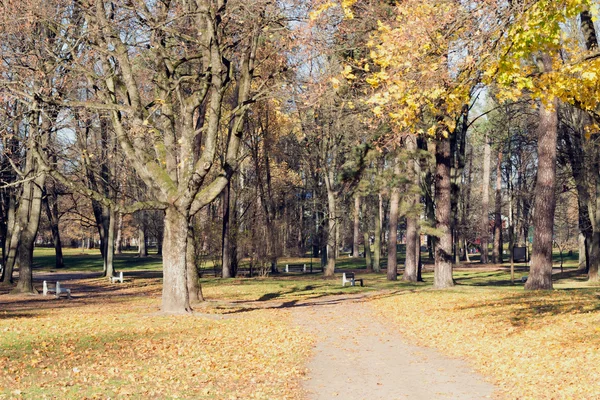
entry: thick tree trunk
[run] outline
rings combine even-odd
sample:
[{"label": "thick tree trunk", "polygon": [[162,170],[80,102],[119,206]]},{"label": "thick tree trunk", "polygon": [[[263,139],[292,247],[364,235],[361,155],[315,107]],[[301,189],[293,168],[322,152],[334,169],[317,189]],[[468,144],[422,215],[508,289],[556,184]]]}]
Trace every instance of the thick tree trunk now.
[{"label": "thick tree trunk", "polygon": [[502,250],[503,246],[502,235],[502,197],[501,193],[502,177],[502,172],[501,168],[502,160],[502,152],[500,149],[497,156],[496,179],[495,202],[495,212],[494,235],[494,243],[492,256],[493,260],[493,263],[500,264],[503,262]]},{"label": "thick tree trunk", "polygon": [[163,278],[162,311],[166,313],[178,313],[191,312],[190,301],[188,290],[187,276],[187,248],[189,215],[173,207],[170,207],[166,210],[164,224],[163,265]]},{"label": "thick tree trunk", "polygon": [[[557,150],[557,126],[558,122],[556,109],[557,105],[556,98],[550,105],[540,104],[540,119],[538,133],[538,168],[535,192],[535,208],[533,218],[534,235],[530,270],[525,289],[532,290],[549,290],[553,288],[552,281],[552,251],[555,205],[556,154]],[[544,55],[544,64],[548,72],[550,69],[550,57]]]},{"label": "thick tree trunk", "polygon": [[490,175],[491,153],[491,146],[486,135],[484,149],[483,167],[482,188],[482,209],[480,229],[481,245],[481,255],[480,262],[485,264],[489,262],[488,257],[489,233],[489,191]]},{"label": "thick tree trunk", "polygon": [[[400,188],[396,186],[391,189],[389,218],[388,253],[387,278],[389,280],[397,280],[397,239],[398,221],[400,196]],[[400,173],[398,162],[396,159],[394,168],[395,176],[398,177]]]},{"label": "thick tree trunk", "polygon": [[[15,291],[21,293],[37,293],[33,286],[33,273],[32,269],[33,259],[34,243],[37,235],[42,208],[42,189],[46,176],[43,172],[32,182],[28,182],[24,184],[23,196],[19,208],[21,230],[18,253],[19,255],[19,279]],[[21,213],[21,205],[23,209]]]},{"label": "thick tree trunk", "polygon": [[380,213],[382,209],[381,204],[381,196],[379,193],[378,197],[379,203],[375,217],[374,243],[373,248],[373,271],[377,273],[381,272],[381,261],[380,263],[381,255],[381,251],[382,247],[381,244],[382,228],[381,224],[382,218]]},{"label": "thick tree trunk", "polygon": [[353,234],[353,242],[352,257],[359,257],[359,230],[360,220],[359,216],[360,212],[360,195],[356,194],[354,204],[354,211]]},{"label": "thick tree trunk", "polygon": [[437,142],[436,149],[436,186],[435,190],[436,214],[436,228],[441,234],[437,241],[435,251],[434,284],[434,288],[445,288],[454,286],[452,266],[452,248],[451,215],[451,180],[450,171],[451,165],[450,142],[448,139],[442,139]]}]

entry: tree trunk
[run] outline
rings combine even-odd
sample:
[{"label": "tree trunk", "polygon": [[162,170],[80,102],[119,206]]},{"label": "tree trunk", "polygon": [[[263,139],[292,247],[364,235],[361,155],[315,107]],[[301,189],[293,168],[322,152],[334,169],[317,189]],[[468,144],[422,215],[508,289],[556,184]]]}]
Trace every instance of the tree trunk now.
[{"label": "tree trunk", "polygon": [[366,264],[366,269],[369,273],[373,271],[373,266],[370,245],[369,230],[367,208],[367,198],[364,198],[362,204],[362,211],[363,219],[364,227],[363,225],[364,247],[364,252]]},{"label": "tree trunk", "polygon": [[442,139],[437,142],[436,149],[436,182],[435,192],[436,214],[436,228],[441,234],[436,244],[435,253],[434,282],[434,288],[445,288],[454,286],[452,266],[452,251],[451,212],[451,178],[450,174],[451,162],[450,139]]},{"label": "tree trunk", "polygon": [[16,200],[12,194],[9,198],[7,224],[7,232],[4,246],[6,255],[4,259],[4,274],[2,278],[2,285],[13,285],[13,273],[17,257],[19,237],[21,229],[18,224]]},{"label": "tree trunk", "polygon": [[189,216],[188,214],[171,206],[166,210],[164,224],[163,263],[163,278],[162,311],[166,313],[183,313],[192,311],[189,297],[187,279],[187,248]]},{"label": "tree trunk", "polygon": [[116,243],[115,250],[115,254],[122,254],[123,252],[123,215],[120,211],[118,214],[117,224]]},{"label": "tree trunk", "polygon": [[116,215],[114,210],[110,209],[109,220],[109,227],[107,236],[106,253],[105,260],[106,258],[106,276],[111,277],[115,275],[114,263],[113,262],[114,258],[115,246],[115,219]]},{"label": "tree trunk", "polygon": [[586,271],[587,274],[587,250],[586,239],[584,234],[580,232],[578,236],[578,269],[581,271]]},{"label": "tree trunk", "polygon": [[482,208],[481,223],[480,227],[481,231],[481,255],[480,262],[486,264],[489,262],[488,257],[489,231],[489,189],[490,175],[491,153],[491,146],[486,135],[484,149],[483,167],[482,188]]},{"label": "tree trunk", "polygon": [[[19,279],[15,291],[21,293],[37,293],[33,286],[33,275],[32,271],[34,244],[37,235],[42,207],[42,189],[46,177],[45,173],[41,173],[33,182],[28,182],[24,184],[24,189],[19,208],[19,212],[21,220],[20,224],[22,229],[19,242],[19,247],[18,251],[19,257]],[[24,209],[21,213],[21,205]]]},{"label": "tree trunk", "polygon": [[187,287],[191,305],[203,301],[204,301],[199,280],[199,276],[197,266],[195,234],[193,224],[190,223],[188,228],[186,261]]},{"label": "tree trunk", "polygon": [[378,273],[381,272],[381,261],[380,263],[381,255],[381,244],[382,228],[381,223],[382,219],[380,213],[382,208],[381,205],[382,199],[380,193],[378,196],[379,204],[377,208],[377,212],[375,215],[375,222],[373,254],[373,260],[372,258],[373,265],[372,267],[374,272]]},{"label": "tree trunk", "polygon": [[[414,159],[415,155],[411,153],[408,165],[408,177],[411,178],[414,194],[411,195],[410,204],[410,209],[407,215],[406,236],[406,258],[404,274],[402,278],[404,281],[417,282],[417,274],[419,258],[417,253],[421,250],[418,241],[418,227],[420,195],[420,177],[417,170],[418,161]],[[416,137],[407,137],[407,151],[415,152],[417,149]]]},{"label": "tree trunk", "polygon": [[145,228],[141,225],[138,229],[138,256],[141,257],[146,257],[148,256],[148,252],[146,244],[146,235]]},{"label": "tree trunk", "polygon": [[222,241],[221,239],[222,247],[222,278],[229,278],[233,277],[235,272],[232,267],[230,239],[230,205],[231,185],[230,181],[223,191],[221,199],[222,205]]},{"label": "tree trunk", "polygon": [[502,177],[502,172],[501,168],[502,160],[502,152],[499,148],[497,158],[496,179],[495,202],[495,212],[494,235],[494,243],[492,256],[493,260],[493,263],[500,264],[503,262],[502,249],[503,245],[502,238],[502,197],[501,193]]},{"label": "tree trunk", "polygon": [[328,200],[328,210],[329,214],[328,221],[327,244],[327,265],[325,271],[324,276],[329,277],[333,277],[334,275],[336,263],[336,234],[335,236],[337,222],[335,218],[336,214],[336,206],[335,195],[332,190],[329,189],[330,184],[328,184],[327,196]]},{"label": "tree trunk", "polygon": [[[397,238],[398,220],[400,196],[400,187],[394,186],[391,191],[390,201],[389,222],[388,256],[387,275],[387,280],[397,280]],[[399,164],[398,166],[399,160],[396,159],[394,168],[394,172],[396,177],[400,176]]]},{"label": "tree trunk", "polygon": [[[553,288],[552,281],[552,251],[555,205],[556,156],[557,150],[557,127],[558,121],[556,109],[558,100],[554,99],[548,107],[543,102],[540,106],[540,119],[538,131],[538,168],[535,192],[535,209],[533,217],[534,236],[529,276],[525,285],[525,289],[532,290],[549,290]],[[547,73],[552,65],[549,55],[543,55],[544,65]]]},{"label": "tree trunk", "polygon": [[354,222],[353,229],[354,227],[353,234],[353,246],[352,257],[355,258],[359,256],[359,229],[360,221],[359,223],[360,205],[360,196],[356,193],[354,204]]},{"label": "tree trunk", "polygon": [[47,185],[46,194],[44,199],[46,215],[51,229],[55,251],[55,268],[59,269],[64,267],[64,262],[59,227],[59,220],[58,199],[54,185]]}]

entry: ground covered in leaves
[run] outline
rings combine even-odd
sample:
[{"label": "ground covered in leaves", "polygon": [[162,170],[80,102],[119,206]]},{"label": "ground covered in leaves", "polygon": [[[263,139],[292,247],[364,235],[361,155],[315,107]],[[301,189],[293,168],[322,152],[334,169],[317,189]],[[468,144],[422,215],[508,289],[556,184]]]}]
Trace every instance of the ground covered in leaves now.
[{"label": "ground covered in leaves", "polygon": [[437,291],[431,290],[432,274],[429,268],[424,273],[425,282],[417,284],[386,280],[385,274],[373,274],[357,268],[360,260],[351,260],[339,267],[354,270],[365,282],[365,287],[341,287],[341,274],[334,280],[322,279],[320,274],[285,274],[263,278],[217,279],[207,273],[201,280],[205,296],[209,301],[197,308],[194,316],[164,316],[159,313],[161,286],[160,264],[157,259],[135,260],[129,255],[123,256],[121,268],[125,273],[125,284],[111,284],[99,276],[98,269],[78,270],[77,266],[99,255],[70,255],[76,266],[56,272],[42,262],[34,274],[39,291],[43,279],[64,281],[64,287],[72,289],[73,299],[8,294],[9,289],[0,287],[0,398],[109,398],[288,399],[304,398],[302,383],[317,336],[298,328],[294,321],[296,311],[333,301],[344,303],[353,297],[361,298],[377,312],[383,324],[399,332],[410,341],[438,349],[449,355],[469,361],[511,399],[600,399],[600,288],[587,285],[582,276],[568,272],[556,279],[554,292],[524,292],[520,277],[526,273],[526,266],[518,267],[514,285],[505,267],[456,269],[454,274],[457,286],[452,290]]},{"label": "ground covered in leaves", "polygon": [[[0,313],[0,398],[128,398],[261,399],[294,399],[299,397],[299,386],[313,339],[293,327],[288,312],[284,310],[255,310],[237,315],[224,315],[217,310],[192,316],[165,316],[157,313],[160,300],[155,286],[146,282],[144,292],[151,293],[151,297],[143,296],[137,286],[127,283],[114,292],[114,286],[95,279],[87,285],[112,291],[112,296],[83,297],[81,291],[75,291],[73,300],[47,298],[43,300],[4,295],[5,310]],[[27,308],[27,300],[38,304]]]},{"label": "ground covered in leaves", "polygon": [[527,292],[513,290],[461,287],[456,289],[442,291],[422,290],[410,293],[406,292],[379,299],[372,303],[382,319],[391,321],[402,334],[419,344],[434,347],[449,355],[470,360],[478,371],[492,378],[508,399],[600,399],[600,382],[597,378],[600,374],[600,292],[596,289],[571,289],[548,292]]}]

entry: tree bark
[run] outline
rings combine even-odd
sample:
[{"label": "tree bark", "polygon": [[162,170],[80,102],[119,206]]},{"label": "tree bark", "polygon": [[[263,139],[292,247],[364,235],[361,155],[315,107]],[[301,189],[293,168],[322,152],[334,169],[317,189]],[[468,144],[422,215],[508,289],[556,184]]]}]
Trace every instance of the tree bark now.
[{"label": "tree bark", "polygon": [[187,248],[189,216],[171,205],[166,211],[165,217],[164,230],[163,259],[163,278],[162,311],[166,313],[172,313],[191,312],[190,300],[188,292],[187,273]]},{"label": "tree bark", "polygon": [[114,263],[113,262],[114,258],[115,246],[115,219],[116,215],[114,210],[110,208],[109,221],[109,227],[107,235],[106,252],[105,261],[106,259],[106,276],[111,277],[115,275]]},{"label": "tree bark", "polygon": [[230,216],[230,206],[231,186],[229,182],[222,193],[221,201],[222,203],[222,241],[221,239],[222,247],[222,278],[230,278],[236,275],[232,267],[231,249],[230,242],[230,223],[231,225]]},{"label": "tree bark", "polygon": [[407,214],[406,229],[406,257],[405,268],[402,280],[412,282],[417,282],[418,258],[420,246],[417,242],[419,235],[418,233],[420,193],[420,177],[417,171],[417,167],[418,161],[414,160],[415,155],[414,153],[417,149],[416,137],[409,136],[406,141],[407,149],[412,153],[408,162],[408,178],[412,180],[411,197],[409,200],[410,204],[409,211]]},{"label": "tree bark", "polygon": [[359,217],[360,211],[360,195],[356,194],[354,204],[354,211],[353,234],[353,246],[352,257],[357,258],[359,255],[359,233],[360,233],[359,229],[360,221]]},{"label": "tree bark", "polygon": [[370,245],[369,230],[367,208],[367,199],[366,196],[363,200],[361,207],[362,207],[363,224],[364,224],[363,228],[364,246],[364,252],[366,264],[366,269],[369,273],[373,271],[373,265],[371,252]]},{"label": "tree bark", "polygon": [[[327,264],[324,275],[327,277],[332,277],[334,276],[336,261],[336,252],[335,250],[337,245],[335,231],[336,233],[336,228],[337,220],[335,219],[336,213],[336,204],[335,195],[331,189],[330,190],[331,183],[329,183],[327,188],[328,210],[329,214],[328,219],[327,246]],[[327,178],[326,181],[330,181]]]},{"label": "tree bark", "polygon": [[55,251],[55,268],[59,269],[64,267],[64,261],[59,226],[59,221],[58,198],[54,185],[46,185],[46,195],[44,196],[45,210],[50,225]]},{"label": "tree bark", "polygon": [[489,233],[489,191],[490,175],[491,153],[491,147],[488,139],[486,135],[484,149],[483,166],[482,189],[482,208],[481,223],[480,227],[481,231],[481,255],[480,262],[486,264],[489,262],[488,255]]},{"label": "tree bark", "polygon": [[502,236],[502,196],[501,192],[502,178],[502,172],[501,167],[503,154],[501,149],[499,148],[497,157],[496,178],[495,203],[495,212],[494,235],[494,243],[492,256],[494,264],[500,264],[503,262],[502,249],[503,245]]},{"label": "tree bark", "polygon": [[[555,98],[549,105],[541,103],[539,112],[540,118],[538,130],[538,168],[535,192],[535,208],[533,219],[534,235],[530,270],[525,289],[530,290],[549,290],[553,289],[552,280],[552,251],[555,205],[556,156],[557,152],[557,102]],[[551,61],[549,55],[542,55],[546,72],[550,71]]]},{"label": "tree bark", "polygon": [[117,224],[116,243],[115,250],[115,254],[122,254],[123,252],[123,215],[120,211],[118,214]]},{"label": "tree bark", "polygon": [[146,244],[146,238],[145,225],[144,227],[142,223],[142,226],[138,227],[138,256],[141,257],[146,257],[148,256],[148,252]]},{"label": "tree bark", "polygon": [[15,196],[11,194],[9,197],[9,201],[7,215],[7,230],[4,247],[4,250],[6,254],[3,261],[4,263],[4,274],[2,278],[2,285],[13,285],[13,274],[17,256],[18,246],[18,239],[20,235],[20,228],[17,224],[17,209]]},{"label": "tree bark", "polygon": [[373,265],[373,271],[377,273],[381,272],[381,261],[380,263],[382,246],[381,244],[382,228],[381,224],[382,218],[381,214],[382,209],[381,205],[382,201],[382,197],[381,194],[378,194],[378,204],[377,211],[375,215],[374,245],[373,248],[373,257],[372,261]]},{"label": "tree bark", "polygon": [[194,229],[193,224],[190,223],[188,229],[186,262],[187,286],[190,302],[192,304],[204,301],[199,280],[196,255],[196,246]]},{"label": "tree bark", "polygon": [[18,251],[19,259],[19,279],[15,291],[21,293],[37,293],[33,286],[33,273],[32,269],[34,245],[38,230],[42,206],[42,188],[44,185],[46,174],[42,173],[32,182],[25,182],[23,194],[19,208],[21,232]]},{"label": "tree bark", "polygon": [[[387,274],[387,280],[397,280],[397,239],[398,221],[400,196],[400,189],[395,179],[394,182],[394,186],[391,190],[390,202],[389,221],[388,257]],[[399,177],[400,173],[399,164],[399,160],[395,159],[394,173],[395,177]]]},{"label": "tree bark", "polygon": [[453,248],[452,243],[451,218],[451,178],[450,173],[451,165],[450,142],[448,138],[443,138],[437,141],[436,150],[436,186],[435,191],[436,213],[436,228],[441,234],[437,241],[435,249],[434,284],[434,288],[445,288],[454,286],[452,266],[452,252]]}]

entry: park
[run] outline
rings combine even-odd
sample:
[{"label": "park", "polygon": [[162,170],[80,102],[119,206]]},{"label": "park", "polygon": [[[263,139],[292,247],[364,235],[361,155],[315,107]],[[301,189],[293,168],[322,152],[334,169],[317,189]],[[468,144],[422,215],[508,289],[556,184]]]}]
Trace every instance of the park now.
[{"label": "park", "polygon": [[600,51],[597,33],[598,4],[591,0],[460,1],[456,0],[31,0],[0,3],[0,399],[188,398],[193,399],[600,399],[600,94]]}]

